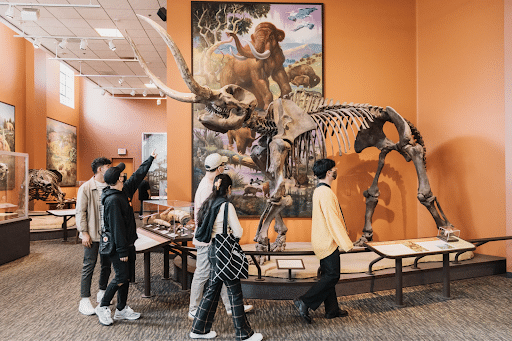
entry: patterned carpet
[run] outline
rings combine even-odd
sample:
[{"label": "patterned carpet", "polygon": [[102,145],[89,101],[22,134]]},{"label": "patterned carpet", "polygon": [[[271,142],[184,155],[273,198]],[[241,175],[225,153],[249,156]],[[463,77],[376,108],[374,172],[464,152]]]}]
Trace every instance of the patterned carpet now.
[{"label": "patterned carpet", "polygon": [[[55,240],[32,242],[29,256],[0,267],[0,340],[187,340],[191,322],[186,319],[189,295],[173,282],[161,280],[162,254],[152,254],[152,298],[142,298],[143,289],[142,278],[143,272],[142,255],[137,258],[137,283],[131,286],[128,302],[133,309],[142,313],[141,320],[128,322],[120,321],[109,327],[100,325],[96,316],[83,316],[78,312],[80,271],[83,253],[81,245]],[[313,313],[313,324],[307,325],[299,318],[290,301],[246,300],[255,306],[255,312],[249,315],[249,320],[254,330],[263,333],[265,340],[492,340],[512,340],[512,279],[500,276],[494,276],[468,280],[452,282],[451,291],[452,299],[446,301],[441,294],[442,288],[440,284],[409,288],[404,289],[405,308],[397,308],[394,304],[394,290],[339,298],[340,306],[349,311],[349,317],[327,320],[323,318],[323,306]],[[219,335],[215,340],[233,340],[234,333],[232,321],[220,307],[213,328]],[[95,298],[97,288],[94,284],[92,293]]]}]

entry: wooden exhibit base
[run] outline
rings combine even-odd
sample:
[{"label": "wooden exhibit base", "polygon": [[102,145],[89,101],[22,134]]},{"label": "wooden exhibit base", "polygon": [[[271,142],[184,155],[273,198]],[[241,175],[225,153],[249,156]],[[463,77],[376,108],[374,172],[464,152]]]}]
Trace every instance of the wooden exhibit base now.
[{"label": "wooden exhibit base", "polygon": [[[244,298],[257,299],[287,300],[297,298],[306,292],[317,279],[312,278],[306,279],[296,278],[293,282],[285,278],[263,277],[263,281],[258,281],[256,276],[250,276],[247,280],[242,280],[242,287]],[[395,267],[374,271],[372,275],[361,273],[341,274],[340,280],[336,286],[337,295],[342,296],[396,289],[395,276]],[[450,263],[450,280],[458,280],[506,273],[506,259],[502,257],[475,254],[474,258],[464,261],[459,264]],[[443,262],[432,262],[428,263],[420,263],[419,268],[415,269],[411,266],[403,267],[403,287],[415,286],[443,282]],[[181,280],[181,259],[178,255],[174,261],[176,280]],[[187,277],[192,277],[194,269],[194,259],[188,258]],[[343,261],[343,254],[341,260]]]}]

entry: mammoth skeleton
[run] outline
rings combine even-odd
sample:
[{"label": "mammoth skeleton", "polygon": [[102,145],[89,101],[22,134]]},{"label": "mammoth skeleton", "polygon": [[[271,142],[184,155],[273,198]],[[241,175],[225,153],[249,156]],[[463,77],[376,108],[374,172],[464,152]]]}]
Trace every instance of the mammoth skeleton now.
[{"label": "mammoth skeleton", "polygon": [[[163,28],[149,19],[138,15],[156,29],[166,42],[176,61],[181,74],[191,93],[180,93],[168,87],[150,71],[132,40],[127,37],[142,67],[160,90],[173,99],[184,102],[204,104],[205,109],[198,119],[208,129],[223,133],[228,131],[246,127],[262,135],[257,146],[253,148],[251,156],[256,165],[263,171],[270,181],[270,197],[260,219],[258,229],[254,241],[258,242],[257,250],[284,251],[287,231],[280,212],[292,203],[291,195],[286,195],[285,184],[304,159],[307,167],[307,161],[311,156],[316,157],[315,146],[320,146],[320,155],[323,159],[327,154],[328,138],[333,148],[337,145],[340,154],[352,148],[351,137],[355,139],[353,147],[358,154],[367,147],[377,147],[380,151],[377,170],[371,186],[364,193],[366,200],[365,222],[362,235],[355,245],[361,245],[366,241],[372,240],[373,230],[371,223],[379,195],[378,180],[388,153],[394,150],[398,152],[408,161],[412,161],[416,169],[418,180],[418,199],[430,212],[438,228],[452,228],[431,190],[425,167],[425,149],[422,137],[417,129],[390,107],[383,108],[366,104],[340,103],[325,99],[318,94],[304,91],[295,91],[272,102],[263,114],[257,110],[257,99],[254,94],[235,84],[226,85],[217,91],[196,83],[179,50],[170,36]],[[395,143],[386,137],[383,127],[386,122],[392,123],[398,131],[399,141]],[[275,241],[269,246],[268,229],[275,219],[274,228],[278,234]]]}]

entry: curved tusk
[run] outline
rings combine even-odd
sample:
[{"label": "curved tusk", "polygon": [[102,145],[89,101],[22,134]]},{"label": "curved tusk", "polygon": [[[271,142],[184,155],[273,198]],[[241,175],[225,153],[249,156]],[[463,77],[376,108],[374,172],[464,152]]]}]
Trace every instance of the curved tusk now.
[{"label": "curved tusk", "polygon": [[258,52],[252,44],[251,42],[248,42],[248,45],[252,53],[256,59],[261,59],[259,60],[267,59],[270,55],[271,54],[270,50],[266,50],[265,52],[261,53]]},{"label": "curved tusk", "polygon": [[230,54],[236,59],[242,61],[247,59],[247,57],[239,55],[235,55],[233,52],[233,49],[230,49]]},{"label": "curved tusk", "polygon": [[[202,86],[194,79],[182,55],[178,48],[170,36],[165,29],[152,20],[137,13],[137,16],[145,21],[153,27],[160,35],[164,40],[169,48],[176,62],[182,77],[190,91],[200,97],[208,99],[212,97],[212,91],[209,87]],[[134,46],[132,41],[132,43],[132,49]]]},{"label": "curved tusk", "polygon": [[135,45],[129,35],[125,31],[125,37],[131,46],[141,66],[148,77],[149,77],[159,90],[160,90],[167,96],[174,99],[182,102],[193,103],[199,102],[201,98],[196,95],[192,93],[184,93],[176,91],[172,89],[166,85],[153,73],[149,69],[146,63]]}]

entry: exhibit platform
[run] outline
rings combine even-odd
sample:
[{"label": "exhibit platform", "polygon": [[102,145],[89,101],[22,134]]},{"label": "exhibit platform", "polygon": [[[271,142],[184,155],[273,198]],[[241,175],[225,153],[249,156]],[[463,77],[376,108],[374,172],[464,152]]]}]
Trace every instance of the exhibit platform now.
[{"label": "exhibit platform", "polygon": [[[262,278],[258,279],[256,265],[251,265],[249,270],[250,278],[242,280],[242,287],[245,298],[260,299],[294,299],[306,292],[316,280],[319,262],[315,256],[290,256],[284,257],[276,255],[262,265]],[[336,287],[337,295],[341,296],[373,292],[395,288],[395,261],[388,259],[384,259],[374,264],[372,274],[367,274],[369,264],[380,255],[371,252],[340,254],[341,263],[340,280]],[[450,274],[451,280],[457,280],[506,273],[506,258],[491,256],[468,252],[461,255],[458,264],[453,263],[454,255],[450,255]],[[442,255],[427,257],[420,260],[417,269],[413,268],[414,258],[404,259],[403,268],[403,286],[407,287],[435,283],[442,283],[442,272],[443,268]],[[276,259],[301,259],[304,264],[305,270],[292,270],[292,280],[288,279],[289,271],[285,269],[277,269]],[[311,250],[310,243],[287,243],[286,251]],[[195,267],[195,260],[188,256],[187,270],[190,283]],[[182,259],[178,255],[174,260],[175,269],[180,269]],[[244,250],[254,250],[254,244],[243,245]],[[177,280],[181,280],[180,275],[181,271],[174,271]]]},{"label": "exhibit platform", "polygon": [[[41,240],[60,239],[64,239],[64,232],[62,226],[63,218],[51,215],[45,211],[29,211],[30,225],[30,240],[33,241]],[[68,240],[75,242],[76,230],[75,218],[73,216],[67,223],[67,232]]]}]

